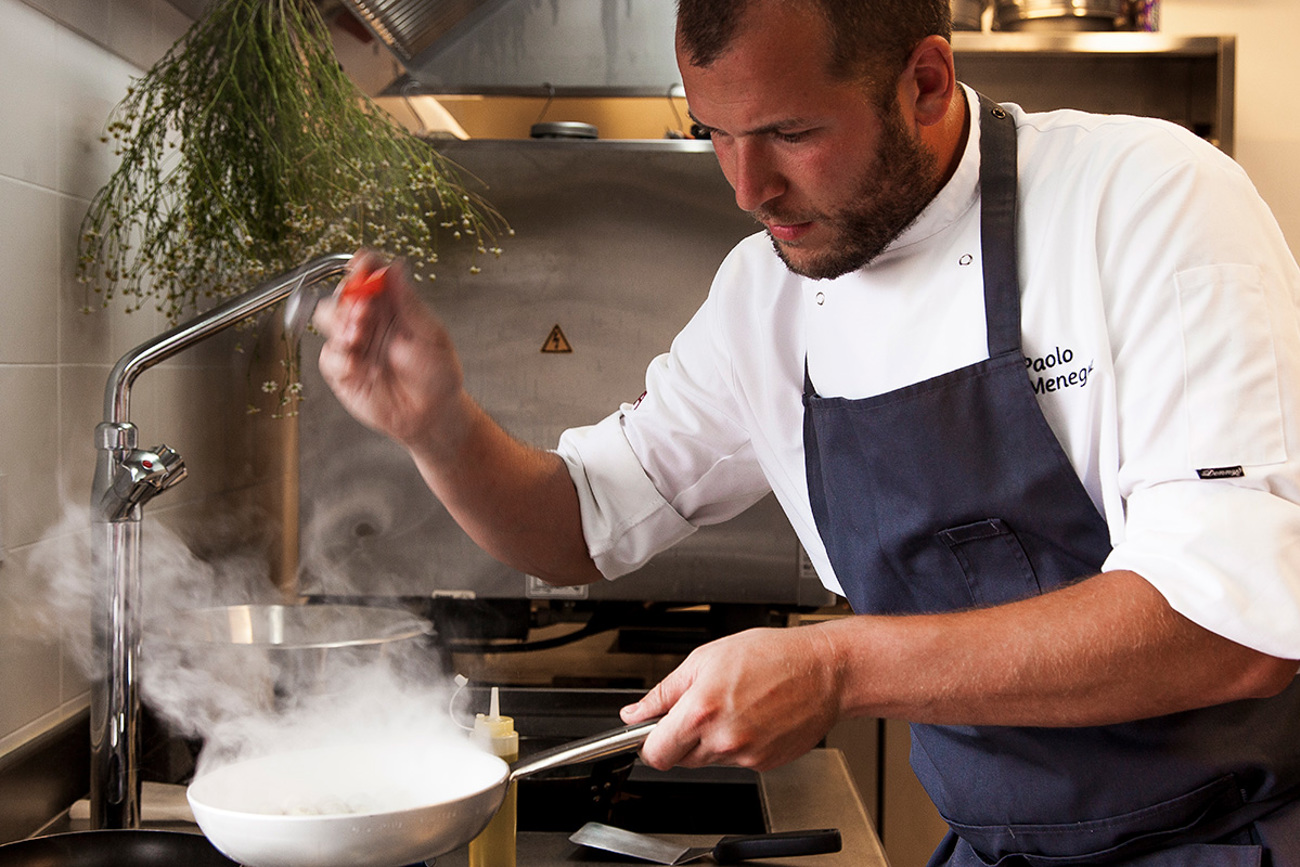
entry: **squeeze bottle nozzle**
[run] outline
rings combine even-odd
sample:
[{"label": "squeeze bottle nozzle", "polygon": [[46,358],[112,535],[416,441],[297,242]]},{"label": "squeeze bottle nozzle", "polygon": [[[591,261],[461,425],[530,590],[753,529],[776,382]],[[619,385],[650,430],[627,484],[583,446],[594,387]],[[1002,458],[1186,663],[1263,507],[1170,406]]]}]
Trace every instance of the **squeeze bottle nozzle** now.
[{"label": "squeeze bottle nozzle", "polygon": [[[517,788],[515,782],[510,782],[504,802],[485,830],[469,844],[469,867],[515,867],[516,859]],[[519,735],[514,729],[513,718],[500,715],[499,688],[491,687],[489,714],[476,714],[472,737],[488,751],[509,763],[517,760],[519,755]]]},{"label": "squeeze bottle nozzle", "polygon": [[514,729],[514,721],[512,717],[501,715],[499,707],[499,687],[491,687],[489,714],[476,714],[474,730],[475,739],[488,748],[494,754],[512,762],[518,755],[518,734]]}]

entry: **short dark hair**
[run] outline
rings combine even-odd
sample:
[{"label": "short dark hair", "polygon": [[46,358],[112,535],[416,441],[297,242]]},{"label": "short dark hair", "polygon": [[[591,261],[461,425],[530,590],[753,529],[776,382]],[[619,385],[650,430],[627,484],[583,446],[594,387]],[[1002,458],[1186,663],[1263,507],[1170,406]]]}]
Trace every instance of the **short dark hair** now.
[{"label": "short dark hair", "polygon": [[[776,2],[805,4],[826,21],[832,38],[832,54],[828,61],[831,74],[843,80],[858,78],[870,82],[891,82],[901,73],[917,44],[927,36],[936,35],[951,39],[951,0],[770,0]],[[678,37],[692,64],[706,68],[729,48],[754,0],[678,0]]]}]

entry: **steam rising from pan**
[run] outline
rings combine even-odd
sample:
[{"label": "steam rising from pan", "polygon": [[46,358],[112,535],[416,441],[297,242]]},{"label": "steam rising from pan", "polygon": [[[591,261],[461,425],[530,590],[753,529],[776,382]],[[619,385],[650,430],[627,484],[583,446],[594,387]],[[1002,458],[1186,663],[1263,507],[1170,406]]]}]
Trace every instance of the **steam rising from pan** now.
[{"label": "steam rising from pan", "polygon": [[[403,612],[323,606],[281,608],[282,596],[271,580],[268,551],[273,546],[254,529],[264,522],[248,515],[226,521],[208,520],[200,553],[155,519],[146,518],[143,526],[141,616],[144,628],[140,664],[141,698],[176,734],[203,742],[198,772],[241,758],[288,750],[386,740],[438,742],[472,750],[448,712],[452,686],[432,657],[424,636],[428,624]],[[29,571],[0,584],[0,591],[14,610],[29,612],[18,637],[43,642],[57,640],[89,680],[100,676],[92,652],[90,613],[97,577],[91,567],[89,510],[67,507],[63,519],[36,548]],[[382,491],[365,500],[375,520],[383,520]],[[226,619],[226,641],[213,630],[214,610]],[[281,630],[278,642],[267,632],[277,621]],[[241,617],[246,641],[238,639]]]}]

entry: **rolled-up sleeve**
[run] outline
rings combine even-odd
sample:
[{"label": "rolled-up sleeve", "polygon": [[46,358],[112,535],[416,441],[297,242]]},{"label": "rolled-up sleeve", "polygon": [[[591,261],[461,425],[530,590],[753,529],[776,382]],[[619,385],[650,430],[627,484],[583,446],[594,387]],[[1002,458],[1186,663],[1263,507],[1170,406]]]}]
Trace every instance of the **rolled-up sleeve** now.
[{"label": "rolled-up sleeve", "polygon": [[624,407],[596,424],[568,430],[561,437],[556,451],[565,461],[579,497],[583,528],[590,555],[604,576],[611,579],[635,570],[657,553],[693,533],[695,528],[672,507],[657,490],[634,453],[622,429]]},{"label": "rolled-up sleeve", "polygon": [[713,292],[674,340],[669,351],[648,362],[644,395],[596,424],[564,432],[556,450],[566,463],[579,496],[588,550],[601,572],[610,579],[637,569],[656,554],[680,541],[700,527],[725,521],[742,512],[772,489],[753,448],[750,426],[744,422],[733,382],[734,336],[728,329],[741,329],[742,338],[753,332],[737,324],[740,317],[719,311],[717,295]]},{"label": "rolled-up sleeve", "polygon": [[1281,658],[1300,658],[1300,506],[1269,491],[1222,481],[1198,480],[1160,484],[1134,493],[1128,500],[1128,535],[1107,560],[1106,570],[1128,569],[1139,574],[1159,590],[1174,610],[1205,628],[1241,644]]}]

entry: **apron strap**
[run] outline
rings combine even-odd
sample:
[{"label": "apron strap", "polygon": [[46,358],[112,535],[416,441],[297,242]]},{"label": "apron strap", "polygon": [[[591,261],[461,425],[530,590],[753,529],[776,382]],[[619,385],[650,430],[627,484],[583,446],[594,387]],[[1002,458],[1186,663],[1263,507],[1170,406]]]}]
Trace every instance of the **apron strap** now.
[{"label": "apron strap", "polygon": [[[979,98],[981,229],[981,245],[988,352],[991,359],[1005,353],[1021,353],[1021,323],[1017,244],[1017,144],[1015,123],[1002,107],[980,94]],[[810,378],[806,352],[804,366],[804,396],[816,395],[815,388]]]},{"label": "apron strap", "polygon": [[1007,353],[1021,351],[1021,322],[1017,243],[1017,147],[1015,123],[1005,109],[981,94],[979,98],[981,240],[988,351],[991,358]]}]

